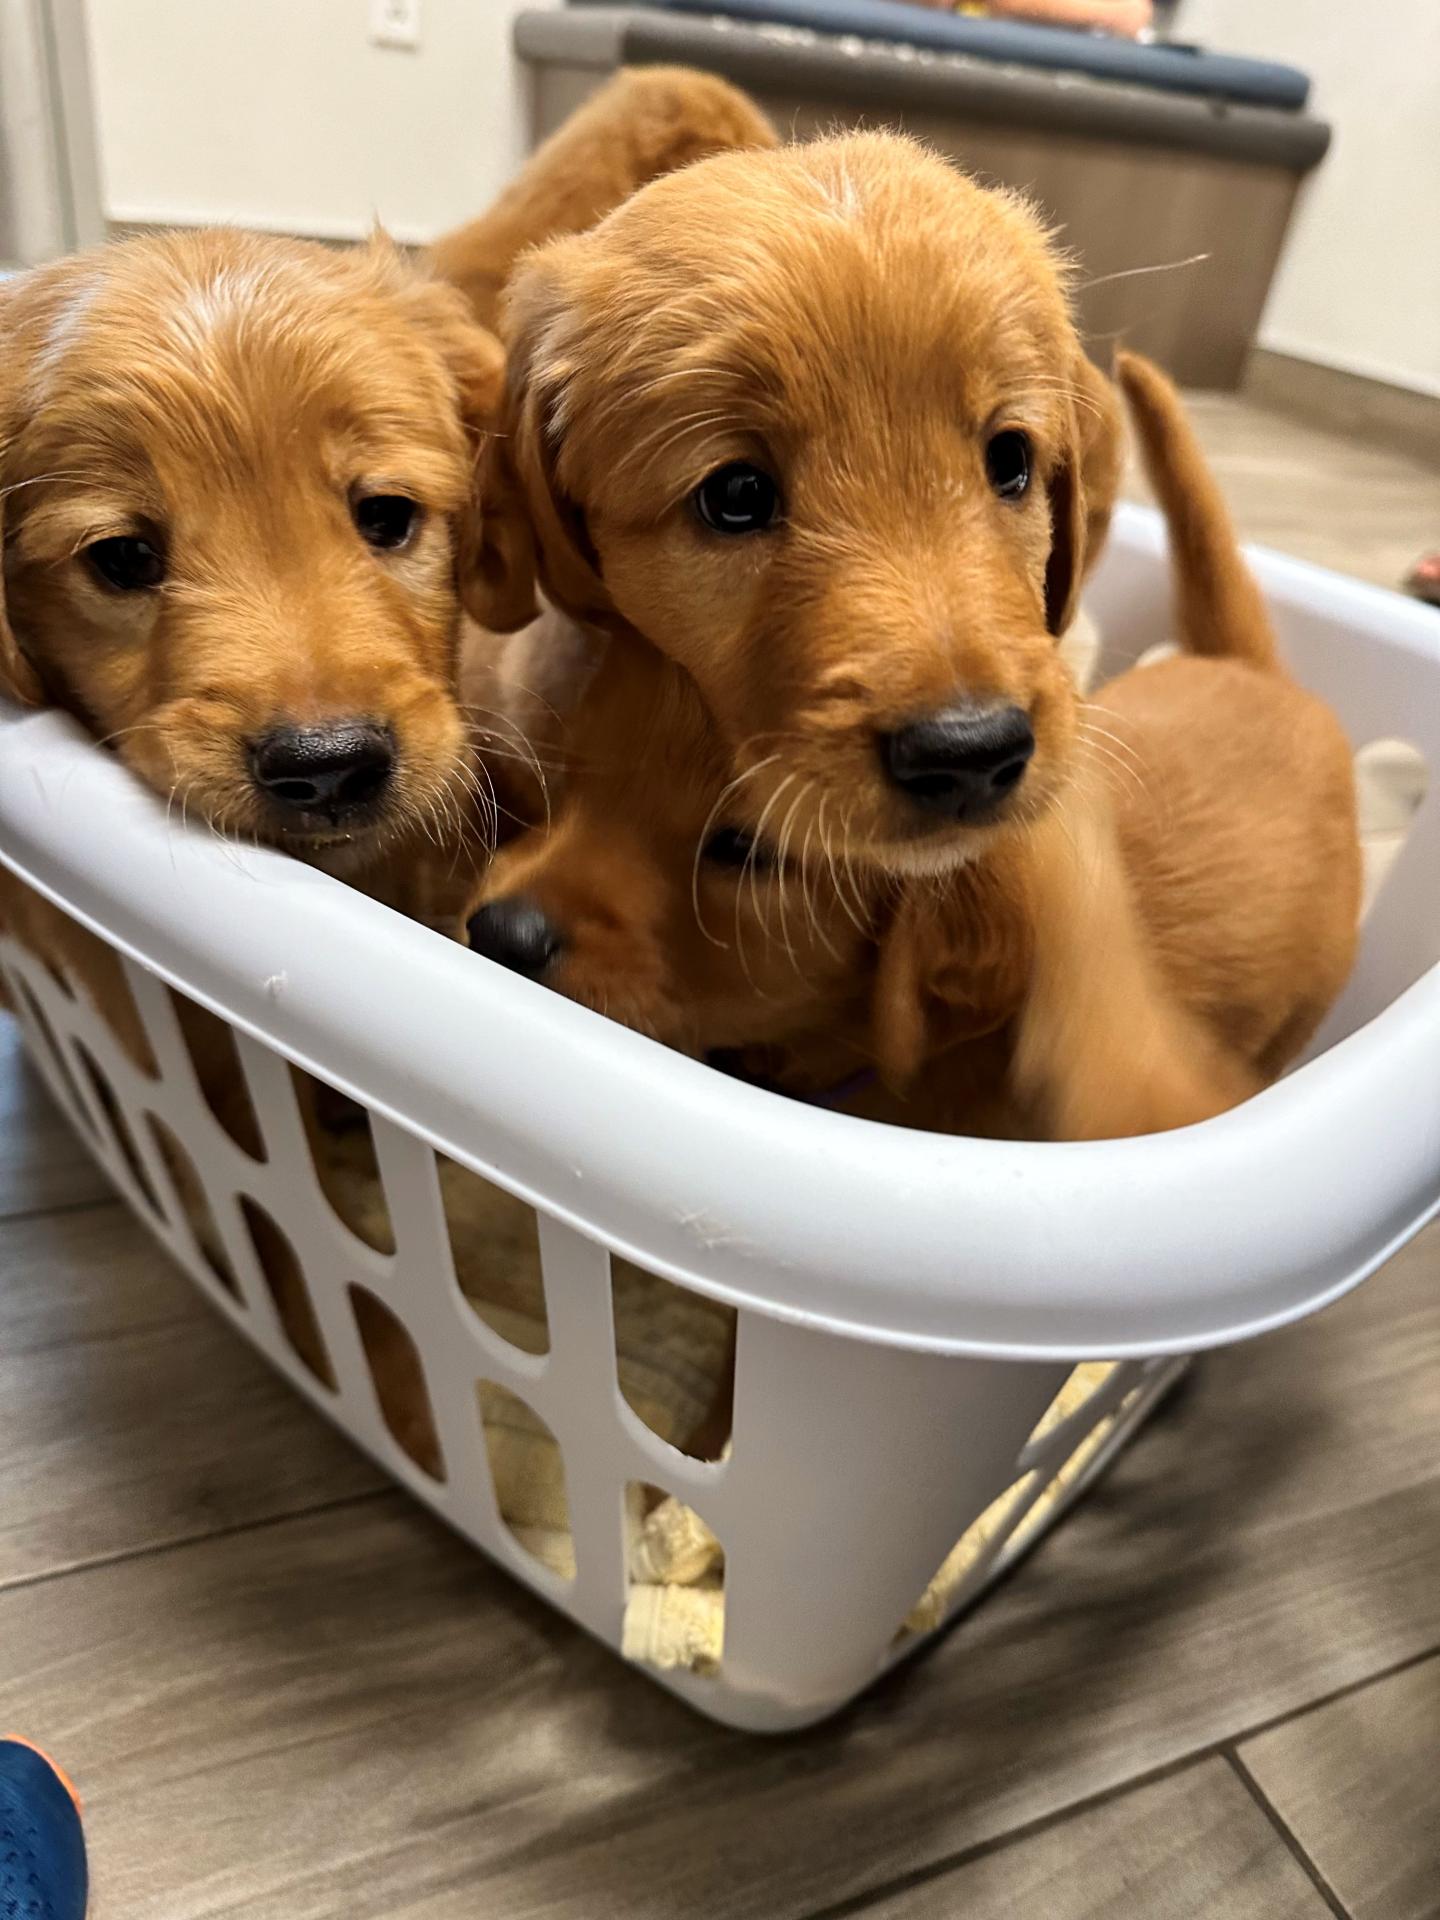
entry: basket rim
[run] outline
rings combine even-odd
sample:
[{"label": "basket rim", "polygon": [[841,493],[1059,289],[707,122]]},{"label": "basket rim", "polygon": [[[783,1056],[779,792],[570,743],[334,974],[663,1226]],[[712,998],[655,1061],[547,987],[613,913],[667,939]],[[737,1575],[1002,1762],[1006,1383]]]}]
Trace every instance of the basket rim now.
[{"label": "basket rim", "polygon": [[[920,1134],[800,1105],[727,1078],[488,962],[284,854],[236,845],[166,819],[164,805],[64,716],[0,708],[0,861],[142,967],[432,1146],[636,1263],[738,1307],[879,1343],[983,1357],[1060,1360],[1185,1352],[1250,1336],[1317,1310],[1359,1282],[1440,1210],[1440,963],[1354,1033],[1232,1113],[1176,1133],[1118,1142],[1040,1145]],[[1267,586],[1322,584],[1331,605],[1360,594],[1370,619],[1427,611],[1295,561],[1256,557]],[[1133,507],[1125,518],[1136,551],[1154,546],[1156,517]],[[1440,635],[1418,625],[1401,639],[1440,660]],[[109,823],[102,847],[88,829],[96,817]]]}]

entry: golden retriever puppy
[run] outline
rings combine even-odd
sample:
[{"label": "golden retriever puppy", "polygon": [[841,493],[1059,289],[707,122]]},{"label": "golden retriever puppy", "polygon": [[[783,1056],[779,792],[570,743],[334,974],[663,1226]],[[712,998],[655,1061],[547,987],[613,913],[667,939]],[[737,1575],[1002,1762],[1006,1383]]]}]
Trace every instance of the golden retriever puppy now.
[{"label": "golden retriever puppy", "polygon": [[715,152],[776,145],[775,131],[760,110],[740,92],[715,76],[681,68],[622,69],[562,124],[485,213],[437,242],[430,257],[433,270],[465,293],[476,319],[489,328],[497,327],[502,292],[518,257],[538,243],[591,228],[641,185]]},{"label": "golden retriever puppy", "polygon": [[[1100,691],[1086,721],[1105,754],[1074,754],[1057,805],[1039,820],[999,828],[984,854],[942,875],[893,880],[777,800],[754,828],[743,815],[725,739],[686,671],[629,635],[600,644],[567,725],[569,764],[552,828],[517,839],[483,879],[469,937],[478,950],[691,1053],[739,1052],[743,1066],[783,1089],[884,1117],[959,1131],[1081,1139],[1153,1131],[1208,1117],[1270,1082],[1300,1051],[1344,982],[1353,957],[1360,891],[1350,746],[1332,713],[1281,670],[1262,601],[1173,387],[1148,363],[1125,355],[1118,368],[1171,529],[1181,657],[1126,672]],[[870,1068],[884,1087],[856,1082]]]},{"label": "golden retriever puppy", "polygon": [[472,537],[474,455],[500,396],[500,345],[473,322],[457,292],[416,274],[384,240],[350,253],[269,237],[211,230],[132,240],[38,270],[0,288],[0,335],[4,349],[4,622],[0,629],[0,688],[14,700],[63,706],[182,813],[272,843],[368,886],[455,813],[468,791],[466,726],[455,697],[464,541]]},{"label": "golden retriever puppy", "polygon": [[907,138],[862,134],[777,150],[716,156],[646,186],[592,231],[542,248],[517,266],[507,301],[508,384],[504,432],[487,450],[480,571],[491,625],[510,631],[533,616],[535,578],[549,601],[592,632],[635,632],[690,671],[723,737],[738,787],[733,810],[747,825],[792,814],[796,834],[830,835],[850,862],[894,874],[940,873],[980,854],[1007,824],[1040,818],[1065,783],[1077,736],[1074,685],[1056,650],[1108,521],[1121,462],[1114,392],[1084,356],[1068,309],[1065,269],[1033,211],[1018,196],[984,189]]},{"label": "golden retriever puppy", "polygon": [[[450,912],[430,895],[441,870],[420,858],[436,837],[475,820],[469,734],[455,691],[465,551],[474,544],[475,453],[499,401],[503,355],[454,290],[415,273],[383,239],[355,252],[230,231],[139,238],[57,263],[0,285],[0,537],[0,693],[23,704],[62,706],[170,804],[176,815],[272,843],[419,914]],[[0,868],[0,922],[91,995],[139,1065],[150,1067],[149,1051],[114,953]],[[230,1059],[195,1012],[191,1032],[216,1098]]]}]

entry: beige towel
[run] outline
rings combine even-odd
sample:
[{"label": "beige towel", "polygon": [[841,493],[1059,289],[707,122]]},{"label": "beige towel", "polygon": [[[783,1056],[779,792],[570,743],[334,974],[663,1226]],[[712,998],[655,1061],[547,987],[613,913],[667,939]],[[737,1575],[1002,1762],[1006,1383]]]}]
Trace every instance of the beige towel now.
[{"label": "beige towel", "polygon": [[[727,1419],[735,1321],[734,1311],[616,1259],[611,1266],[618,1381],[624,1398],[644,1424],[669,1444],[686,1451]],[[534,1210],[454,1162],[439,1162],[441,1188],[459,1285],[479,1317],[499,1336],[524,1352],[543,1355],[550,1346]],[[574,1577],[575,1565],[561,1452],[546,1424],[512,1388],[484,1379],[477,1391],[500,1513],[527,1551],[564,1578]],[[372,1154],[363,1130],[318,1140],[324,1188],[343,1220],[370,1245],[394,1244]],[[701,1561],[711,1549],[672,1516],[688,1510],[643,1488],[629,1495],[637,1580],[689,1584],[703,1575]]]},{"label": "beige towel", "polygon": [[[625,1616],[622,1649],[628,1659],[666,1670],[715,1671],[723,1653],[724,1601],[720,1545],[697,1515],[672,1498],[648,1515],[630,1557],[632,1588]],[[1033,1485],[1033,1473],[1003,1492],[972,1524],[949,1555],[904,1624],[896,1639],[927,1633],[942,1624],[966,1575],[995,1537],[1005,1531],[1012,1512]],[[1035,1501],[1021,1524],[1024,1534],[1040,1528],[1114,1426],[1113,1413],[1086,1435]],[[1084,1404],[1114,1371],[1110,1363],[1087,1363],[1076,1368],[1034,1432],[1039,1439]]]},{"label": "beige towel", "polygon": [[[685,1449],[710,1424],[727,1392],[734,1337],[733,1312],[616,1259],[612,1275],[619,1380],[626,1399],[646,1425],[669,1443]],[[627,1490],[629,1596],[621,1646],[627,1658],[665,1670],[713,1672],[720,1662],[725,1634],[722,1544],[686,1503],[636,1485]],[[499,1336],[528,1353],[544,1353],[550,1346],[533,1210],[467,1170],[442,1159],[440,1177],[459,1283],[476,1312]],[[561,1452],[545,1422],[510,1388],[489,1380],[479,1383],[479,1402],[500,1512],[518,1540],[538,1560],[563,1578],[574,1578],[575,1562]],[[901,1637],[930,1631],[944,1620],[964,1579],[1034,1484],[1029,1474],[1001,1494],[973,1523],[951,1552],[901,1628]],[[324,1182],[340,1213],[362,1237],[383,1245],[389,1237],[383,1195],[363,1144],[346,1136],[335,1151]],[[1027,1530],[1040,1527],[1114,1425],[1112,1415],[1083,1439],[1020,1523]],[[1109,1364],[1077,1366],[1035,1431],[1040,1438],[1076,1409],[1110,1377]]]}]

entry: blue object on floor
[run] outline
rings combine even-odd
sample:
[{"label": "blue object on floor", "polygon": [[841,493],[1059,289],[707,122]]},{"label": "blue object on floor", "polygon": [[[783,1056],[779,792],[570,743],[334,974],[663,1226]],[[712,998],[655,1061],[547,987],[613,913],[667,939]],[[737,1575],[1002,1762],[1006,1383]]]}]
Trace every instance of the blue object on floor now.
[{"label": "blue object on floor", "polygon": [[852,36],[1027,67],[1080,73],[1095,79],[1207,97],[1241,105],[1300,110],[1308,100],[1310,84],[1307,74],[1286,65],[1162,44],[1143,44],[1109,35],[1015,21],[966,16],[883,0],[646,0],[664,10],[800,28],[832,36]]},{"label": "blue object on floor", "polygon": [[69,1783],[44,1755],[18,1738],[0,1738],[0,1920],[84,1920],[88,1899],[88,1868],[79,1808]]}]

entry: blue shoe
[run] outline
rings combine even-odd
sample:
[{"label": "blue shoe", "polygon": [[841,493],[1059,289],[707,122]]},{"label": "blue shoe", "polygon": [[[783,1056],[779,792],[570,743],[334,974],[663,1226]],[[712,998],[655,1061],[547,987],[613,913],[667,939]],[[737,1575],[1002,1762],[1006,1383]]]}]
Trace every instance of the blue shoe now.
[{"label": "blue shoe", "polygon": [[0,1737],[0,1920],[84,1920],[88,1897],[88,1872],[78,1796],[66,1776],[36,1748],[17,1737]]}]

